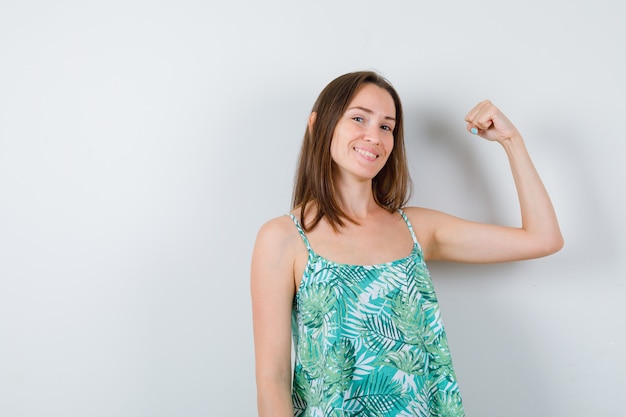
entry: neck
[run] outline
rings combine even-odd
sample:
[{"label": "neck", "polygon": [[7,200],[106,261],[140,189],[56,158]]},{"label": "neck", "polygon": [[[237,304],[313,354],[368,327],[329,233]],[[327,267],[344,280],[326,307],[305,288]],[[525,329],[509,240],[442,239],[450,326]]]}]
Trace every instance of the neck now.
[{"label": "neck", "polygon": [[338,201],[342,209],[346,215],[356,220],[368,218],[372,213],[381,209],[375,202],[372,191],[372,185],[371,181],[364,181],[357,184],[352,184],[348,185],[340,183],[338,185],[338,189],[339,193],[338,197]]}]

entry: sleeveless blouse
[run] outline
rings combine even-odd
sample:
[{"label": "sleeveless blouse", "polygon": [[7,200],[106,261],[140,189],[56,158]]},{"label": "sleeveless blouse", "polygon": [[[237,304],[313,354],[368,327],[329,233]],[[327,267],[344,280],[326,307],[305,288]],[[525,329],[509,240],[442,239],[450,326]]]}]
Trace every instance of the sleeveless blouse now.
[{"label": "sleeveless blouse", "polygon": [[308,260],[292,308],[292,328],[295,356],[292,397],[295,416],[310,417],[367,416],[436,416],[455,417],[464,416],[462,402],[434,289],[417,239],[406,214],[400,210],[400,214],[406,223],[414,242],[412,251],[407,257],[378,265],[352,265],[333,262],[315,253],[296,217],[290,214],[308,250]]}]

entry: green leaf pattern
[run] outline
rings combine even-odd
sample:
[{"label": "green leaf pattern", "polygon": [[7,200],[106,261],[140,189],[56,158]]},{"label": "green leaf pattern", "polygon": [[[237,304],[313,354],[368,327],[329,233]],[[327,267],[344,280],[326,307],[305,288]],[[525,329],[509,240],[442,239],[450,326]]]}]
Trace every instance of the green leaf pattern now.
[{"label": "green leaf pattern", "polygon": [[406,215],[400,211],[414,239],[414,248],[409,257],[379,265],[364,266],[335,263],[316,254],[312,249],[297,219],[291,215],[309,251],[308,263],[294,301],[292,324],[295,353],[293,388],[292,396],[295,416],[310,417],[361,416],[381,416],[456,417],[465,416],[434,289],[417,240]]}]

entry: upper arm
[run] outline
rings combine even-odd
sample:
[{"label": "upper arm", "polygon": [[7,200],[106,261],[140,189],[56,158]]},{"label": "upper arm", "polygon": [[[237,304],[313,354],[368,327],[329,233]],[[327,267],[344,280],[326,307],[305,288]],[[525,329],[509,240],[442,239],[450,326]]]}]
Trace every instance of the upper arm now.
[{"label": "upper arm", "polygon": [[285,216],[282,218],[274,219],[262,226],[257,235],[252,257],[250,279],[252,303],[257,382],[262,385],[269,381],[277,381],[289,384],[291,368],[291,309],[295,292],[293,267],[295,258],[293,224],[289,225],[289,218]]},{"label": "upper arm", "polygon": [[514,261],[541,257],[556,252],[560,247],[540,234],[527,232],[524,228],[511,227],[481,223],[465,220],[448,214],[433,210],[418,208],[413,208],[407,211],[415,228],[421,243],[425,259],[446,261],[476,263],[490,263]]}]

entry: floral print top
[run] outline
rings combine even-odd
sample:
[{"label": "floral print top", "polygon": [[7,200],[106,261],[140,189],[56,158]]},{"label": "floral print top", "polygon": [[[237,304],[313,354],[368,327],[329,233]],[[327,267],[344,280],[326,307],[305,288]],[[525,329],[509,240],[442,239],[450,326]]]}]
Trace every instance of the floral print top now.
[{"label": "floral print top", "polygon": [[310,417],[361,416],[436,416],[455,417],[464,416],[462,402],[434,289],[415,234],[406,214],[399,210],[409,229],[414,242],[411,255],[401,259],[377,265],[352,265],[333,262],[315,253],[296,217],[291,216],[308,250],[308,260],[300,286],[295,296],[292,314],[292,326],[295,356],[292,398],[295,416]]}]

